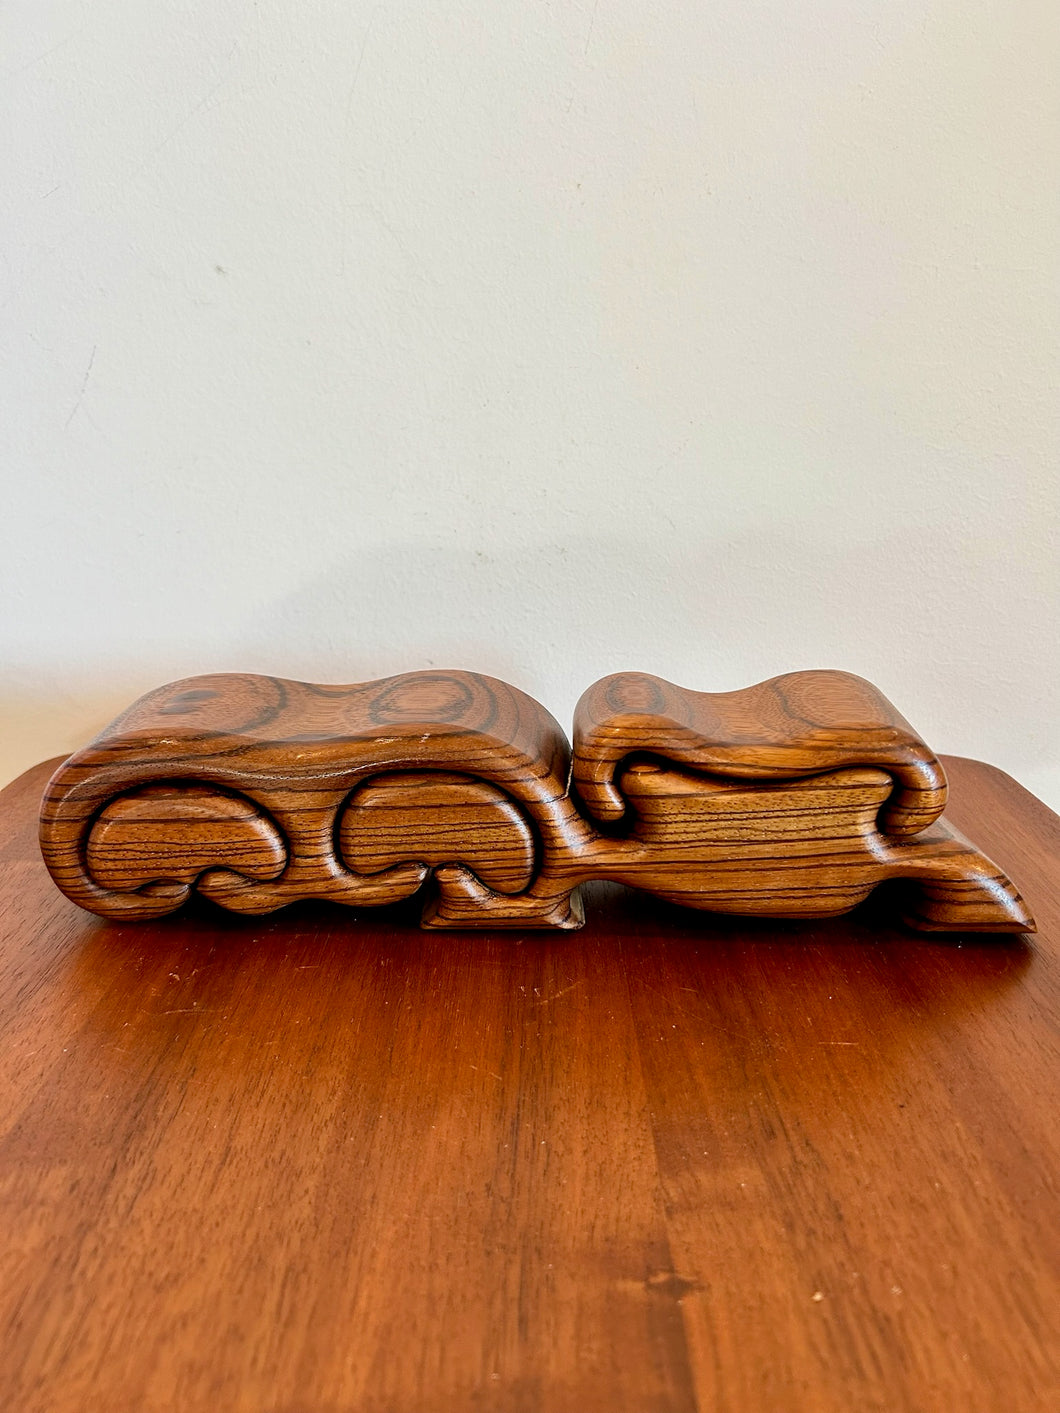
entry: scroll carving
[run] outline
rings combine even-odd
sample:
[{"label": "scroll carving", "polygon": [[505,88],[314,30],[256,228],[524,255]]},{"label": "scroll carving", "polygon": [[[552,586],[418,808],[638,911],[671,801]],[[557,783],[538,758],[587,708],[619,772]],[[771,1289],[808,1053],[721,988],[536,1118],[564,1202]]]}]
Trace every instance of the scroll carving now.
[{"label": "scroll carving", "polygon": [[591,686],[576,707],[572,747],[554,718],[530,696],[498,680],[467,672],[418,672],[352,686],[324,686],[236,673],[184,680],[148,693],[56,772],[42,800],[40,835],[45,860],[58,886],[78,904],[109,918],[146,919],[172,912],[195,891],[234,911],[258,914],[306,897],[360,906],[396,902],[424,890],[423,925],[431,927],[579,927],[579,883],[606,878],[697,909],[778,917],[829,917],[849,911],[885,880],[906,879],[901,908],[908,924],[922,930],[1028,931],[1034,922],[1009,879],[945,821],[946,781],[937,758],[874,686],[840,671],[792,673],[735,693],[697,693],[645,674],[621,673]]}]

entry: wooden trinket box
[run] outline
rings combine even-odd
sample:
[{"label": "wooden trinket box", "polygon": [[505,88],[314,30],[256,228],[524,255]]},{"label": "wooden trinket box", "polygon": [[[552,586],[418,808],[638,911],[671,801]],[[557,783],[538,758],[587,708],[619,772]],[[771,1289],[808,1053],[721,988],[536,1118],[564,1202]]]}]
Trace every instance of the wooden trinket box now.
[{"label": "wooden trinket box", "polygon": [[624,672],[594,683],[577,704],[571,745],[551,713],[527,694],[496,679],[464,671],[423,671],[351,686],[325,686],[241,673],[185,679],[148,693],[56,771],[44,794],[40,822],[41,851],[58,887],[81,906],[109,918],[149,919],[173,912],[194,892],[238,913],[264,914],[304,898],[362,906],[397,902],[428,887],[421,924],[435,928],[576,928],[582,923],[579,883],[612,880],[688,907],[728,913],[803,918],[838,916],[862,902],[879,883],[901,879],[895,902],[909,926],[928,931],[1029,931],[1035,924],[1010,880],[943,818],[947,783],[937,758],[876,687],[837,670],[796,672],[732,693],[697,693],[644,673]]}]

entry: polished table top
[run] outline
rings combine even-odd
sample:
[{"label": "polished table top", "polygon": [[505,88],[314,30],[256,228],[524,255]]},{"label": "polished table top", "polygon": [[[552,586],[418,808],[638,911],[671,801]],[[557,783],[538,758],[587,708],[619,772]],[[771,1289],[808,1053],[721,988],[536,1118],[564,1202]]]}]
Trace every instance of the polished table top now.
[{"label": "polished table top", "polygon": [[1060,820],[1008,777],[978,762],[950,759],[951,819],[1008,870],[1039,919],[1036,938],[926,938],[900,930],[877,899],[843,921],[780,924],[686,913],[610,886],[596,888],[582,933],[420,933],[413,908],[355,913],[316,904],[248,921],[203,906],[159,923],[112,925],[80,911],[50,884],[37,850],[34,819],[49,765],[32,770],[0,794],[0,1407],[13,1413],[473,1413],[831,1410],[1040,1410],[1060,1408],[1060,1078]]}]

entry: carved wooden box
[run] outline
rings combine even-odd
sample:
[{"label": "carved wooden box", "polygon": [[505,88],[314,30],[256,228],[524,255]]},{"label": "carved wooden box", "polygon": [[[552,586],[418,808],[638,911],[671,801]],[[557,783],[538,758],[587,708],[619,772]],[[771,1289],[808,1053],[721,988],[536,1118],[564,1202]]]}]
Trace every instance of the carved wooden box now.
[{"label": "carved wooden box", "polygon": [[498,680],[469,672],[424,671],[351,686],[324,686],[243,674],[205,676],[166,685],[144,696],[54,774],[43,799],[39,834],[45,861],[59,888],[80,905],[109,918],[153,919],[179,908],[193,890],[234,911],[258,915],[310,897],[359,906],[397,902],[427,885],[422,921],[425,927],[578,927],[583,919],[576,886],[590,879],[611,879],[694,909],[780,917],[827,917],[849,911],[884,880],[905,880],[895,897],[910,926],[933,931],[1028,931],[1034,923],[1010,880],[942,818],[947,786],[938,759],[875,687],[858,677],[834,671],[795,672],[735,693],[698,693],[642,673],[618,673],[591,686],[576,707],[572,746],[547,710],[527,694]]}]

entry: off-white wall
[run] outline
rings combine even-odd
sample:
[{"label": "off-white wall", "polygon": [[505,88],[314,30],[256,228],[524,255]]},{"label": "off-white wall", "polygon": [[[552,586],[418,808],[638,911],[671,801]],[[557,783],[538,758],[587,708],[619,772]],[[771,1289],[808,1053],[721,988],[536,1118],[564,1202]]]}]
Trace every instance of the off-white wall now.
[{"label": "off-white wall", "polygon": [[566,721],[580,689],[604,672],[634,665],[702,689],[729,689],[796,666],[844,666],[875,679],[937,748],[993,759],[1059,807],[1057,503],[1057,29],[1055,0],[733,0],[653,6],[634,0],[331,0],[8,0],[0,9],[4,71],[3,547],[0,556],[0,777],[80,743],[143,689],[184,674],[231,667],[341,682],[432,664],[480,667],[529,688]]}]

